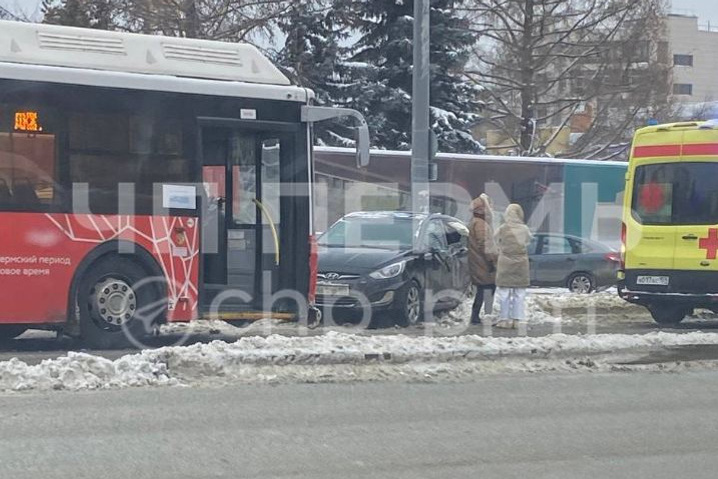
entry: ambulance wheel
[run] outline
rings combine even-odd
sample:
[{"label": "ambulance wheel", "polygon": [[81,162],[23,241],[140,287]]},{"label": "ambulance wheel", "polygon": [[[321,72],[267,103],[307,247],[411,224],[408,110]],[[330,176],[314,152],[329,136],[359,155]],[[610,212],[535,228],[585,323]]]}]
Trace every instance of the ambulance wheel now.
[{"label": "ambulance wheel", "polygon": [[687,316],[690,311],[690,308],[681,305],[659,304],[649,305],[648,308],[655,322],[661,325],[677,325]]},{"label": "ambulance wheel", "polygon": [[16,338],[24,333],[28,328],[24,326],[20,325],[0,325],[0,342],[9,341]]},{"label": "ambulance wheel", "polygon": [[144,340],[152,331],[166,309],[166,303],[162,301],[156,284],[146,282],[148,275],[147,271],[132,259],[113,255],[102,258],[90,267],[79,283],[77,289],[80,318],[80,336],[84,344],[91,348],[104,349],[112,349],[142,346]]}]

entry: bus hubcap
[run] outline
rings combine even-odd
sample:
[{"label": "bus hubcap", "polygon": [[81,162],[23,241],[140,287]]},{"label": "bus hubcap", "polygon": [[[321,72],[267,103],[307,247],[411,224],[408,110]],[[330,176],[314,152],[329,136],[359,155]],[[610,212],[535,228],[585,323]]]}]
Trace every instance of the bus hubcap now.
[{"label": "bus hubcap", "polygon": [[95,296],[97,311],[100,318],[108,324],[117,325],[122,325],[131,320],[135,311],[137,306],[136,295],[132,287],[122,280],[112,278],[108,278],[97,284],[95,291]]}]

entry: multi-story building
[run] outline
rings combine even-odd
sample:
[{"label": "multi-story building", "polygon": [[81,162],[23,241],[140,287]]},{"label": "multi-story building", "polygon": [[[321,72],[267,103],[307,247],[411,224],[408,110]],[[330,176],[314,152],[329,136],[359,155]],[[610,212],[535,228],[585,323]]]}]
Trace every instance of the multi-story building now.
[{"label": "multi-story building", "polygon": [[667,36],[669,52],[672,57],[673,72],[672,77],[672,87],[673,97],[675,101],[692,103],[718,101],[718,25],[713,25],[701,22],[698,16],[688,14],[670,14],[667,20]]}]

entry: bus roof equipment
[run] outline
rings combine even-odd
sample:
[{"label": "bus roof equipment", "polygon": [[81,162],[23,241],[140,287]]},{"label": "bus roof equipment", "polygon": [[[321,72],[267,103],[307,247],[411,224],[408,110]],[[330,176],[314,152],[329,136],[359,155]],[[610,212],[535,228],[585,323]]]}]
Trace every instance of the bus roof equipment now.
[{"label": "bus roof equipment", "polygon": [[173,37],[155,36],[52,25],[6,21],[0,21],[0,29],[8,40],[0,44],[0,62],[81,68],[86,69],[174,76],[288,86],[290,82],[286,76],[252,45]]}]

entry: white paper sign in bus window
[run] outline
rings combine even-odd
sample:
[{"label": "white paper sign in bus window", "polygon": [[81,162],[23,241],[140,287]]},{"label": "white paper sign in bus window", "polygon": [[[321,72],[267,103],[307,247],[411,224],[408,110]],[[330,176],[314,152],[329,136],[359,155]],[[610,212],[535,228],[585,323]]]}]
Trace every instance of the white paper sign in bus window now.
[{"label": "white paper sign in bus window", "polygon": [[163,199],[163,208],[170,209],[185,209],[192,210],[196,209],[196,190],[195,186],[187,185],[175,185],[168,184],[162,185]]}]

